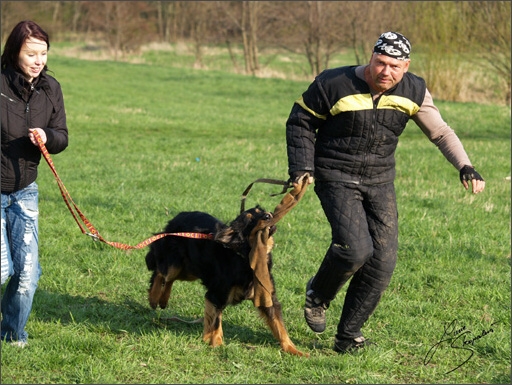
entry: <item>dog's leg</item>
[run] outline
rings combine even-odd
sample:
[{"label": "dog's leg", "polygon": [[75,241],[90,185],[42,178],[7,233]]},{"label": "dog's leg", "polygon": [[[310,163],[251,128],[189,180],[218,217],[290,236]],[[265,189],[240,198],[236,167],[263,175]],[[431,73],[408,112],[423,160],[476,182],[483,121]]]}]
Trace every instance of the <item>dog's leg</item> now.
[{"label": "dog's leg", "polygon": [[274,296],[273,301],[273,307],[259,307],[258,309],[260,314],[263,318],[271,330],[274,337],[278,340],[283,351],[295,355],[309,357],[309,354],[299,351],[289,337],[288,333],[284,325],[282,314],[281,305]]},{"label": "dog's leg", "polygon": [[165,309],[167,306],[171,291],[174,280],[173,280],[168,281],[166,278],[164,286],[162,290],[161,296],[159,300],[159,304],[160,308]]},{"label": "dog's leg", "polygon": [[219,346],[223,344],[222,316],[222,310],[219,309],[212,303],[207,299],[205,300],[204,321],[203,341],[207,342],[213,347]]},{"label": "dog's leg", "polygon": [[165,282],[165,277],[157,271],[154,271],[150,281],[151,285],[149,290],[149,294],[148,298],[151,308],[156,309],[161,297],[162,291],[162,287]]},{"label": "dog's leg", "polygon": [[171,292],[172,286],[174,282],[177,278],[181,272],[181,268],[171,267],[168,270],[166,277],[157,270],[155,270],[151,278],[151,285],[149,291],[149,298],[150,306],[155,310],[158,304],[162,309],[166,308]]},{"label": "dog's leg", "polygon": [[159,300],[159,304],[162,309],[166,308],[171,292],[173,283],[177,278],[183,269],[172,266],[168,268],[167,276],[166,274],[165,279],[165,284],[163,288],[162,287],[162,292]]}]

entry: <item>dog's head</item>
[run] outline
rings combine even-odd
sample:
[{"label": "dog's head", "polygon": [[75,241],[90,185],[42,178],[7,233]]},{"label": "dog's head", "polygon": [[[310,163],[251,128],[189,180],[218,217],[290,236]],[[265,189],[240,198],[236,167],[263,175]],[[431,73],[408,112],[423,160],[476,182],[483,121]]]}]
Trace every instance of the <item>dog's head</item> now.
[{"label": "dog's head", "polygon": [[233,220],[227,227],[218,229],[214,236],[215,241],[219,242],[232,249],[245,255],[248,255],[253,241],[258,231],[268,227],[269,233],[268,251],[270,254],[273,244],[273,240],[272,236],[276,231],[276,227],[273,223],[273,214],[266,211],[258,205],[241,213],[238,217]]}]

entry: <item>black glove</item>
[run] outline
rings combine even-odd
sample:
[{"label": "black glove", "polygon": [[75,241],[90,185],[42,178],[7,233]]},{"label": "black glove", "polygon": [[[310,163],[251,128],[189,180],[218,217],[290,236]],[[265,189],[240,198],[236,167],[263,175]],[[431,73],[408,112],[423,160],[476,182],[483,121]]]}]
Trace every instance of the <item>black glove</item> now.
[{"label": "black glove", "polygon": [[310,177],[314,177],[314,173],[311,171],[295,171],[291,173],[290,174],[290,179],[287,181],[290,183],[298,183],[299,180],[304,174],[308,173]]},{"label": "black glove", "polygon": [[484,180],[481,176],[475,169],[475,168],[471,166],[465,165],[460,171],[460,181],[463,183],[465,181],[469,182],[473,179],[477,180],[484,181]]}]

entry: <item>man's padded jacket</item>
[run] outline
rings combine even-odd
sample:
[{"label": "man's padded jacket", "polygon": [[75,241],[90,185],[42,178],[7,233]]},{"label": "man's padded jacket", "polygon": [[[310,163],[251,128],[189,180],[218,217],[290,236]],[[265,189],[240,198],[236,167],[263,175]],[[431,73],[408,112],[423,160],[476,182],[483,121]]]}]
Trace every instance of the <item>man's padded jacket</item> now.
[{"label": "man's padded jacket", "polygon": [[395,164],[394,153],[400,136],[410,118],[418,112],[425,97],[426,85],[424,79],[406,72],[403,78],[395,87],[373,100],[368,84],[355,73],[356,66],[348,66],[323,71],[295,103],[286,124],[287,146],[290,173],[297,171],[314,171],[315,179],[325,181],[340,181],[368,185],[393,182],[395,175]]}]

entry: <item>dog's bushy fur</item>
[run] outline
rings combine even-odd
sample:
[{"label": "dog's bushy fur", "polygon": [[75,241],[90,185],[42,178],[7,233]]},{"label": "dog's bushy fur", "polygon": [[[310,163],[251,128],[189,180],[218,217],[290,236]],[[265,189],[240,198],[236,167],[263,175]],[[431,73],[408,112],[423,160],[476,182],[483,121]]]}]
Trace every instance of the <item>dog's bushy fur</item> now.
[{"label": "dog's bushy fur", "polygon": [[165,233],[177,233],[184,232],[212,234],[213,239],[199,239],[176,236],[167,236],[152,243],[146,257],[147,270],[153,271],[150,281],[149,296],[150,306],[155,310],[159,305],[162,309],[167,306],[173,283],[177,280],[184,281],[200,280],[206,289],[205,300],[203,340],[213,346],[218,346],[223,343],[222,312],[228,305],[235,305],[244,300],[252,300],[254,295],[253,281],[255,277],[250,265],[249,256],[251,249],[251,241],[255,236],[256,228],[264,228],[265,222],[269,223],[269,239],[267,245],[267,261],[272,287],[272,306],[257,308],[285,352],[297,355],[307,355],[298,350],[290,339],[283,323],[281,306],[276,296],[273,279],[271,275],[273,238],[275,226],[271,224],[272,214],[257,206],[242,213],[228,225],[207,213],[197,211],[180,213],[169,222],[164,230]]}]

